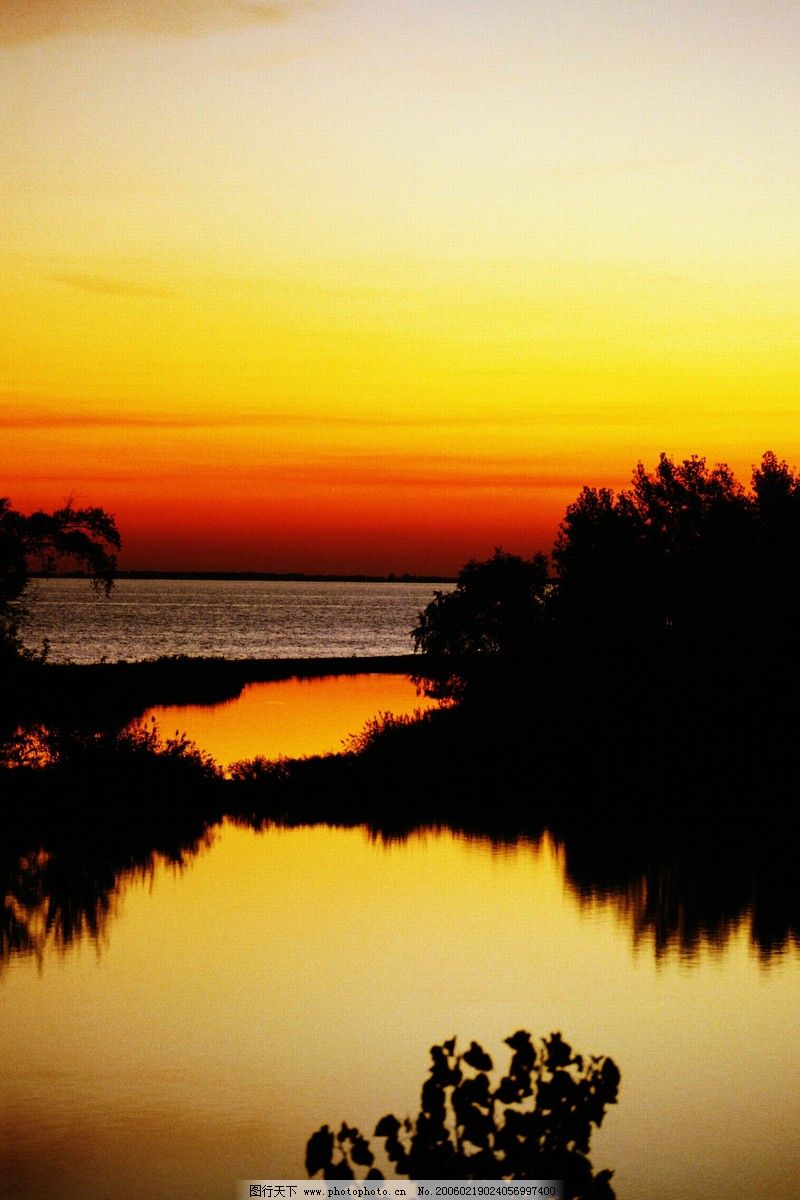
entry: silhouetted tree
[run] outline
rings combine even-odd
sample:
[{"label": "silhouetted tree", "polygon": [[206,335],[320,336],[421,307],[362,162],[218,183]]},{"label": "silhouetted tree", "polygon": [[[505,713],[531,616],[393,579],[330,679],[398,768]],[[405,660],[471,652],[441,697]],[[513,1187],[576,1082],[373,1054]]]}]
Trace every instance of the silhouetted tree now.
[{"label": "silhouetted tree", "polygon": [[15,657],[20,651],[18,625],[22,612],[19,601],[26,587],[31,568],[50,573],[59,564],[76,566],[86,571],[95,585],[111,590],[116,564],[115,550],[120,548],[120,537],[114,519],[99,508],[75,509],[70,504],[52,513],[38,511],[26,516],[12,509],[8,500],[0,497],[0,657]]},{"label": "silhouetted tree", "polygon": [[[544,617],[547,588],[547,559],[539,553],[529,560],[504,552],[499,547],[487,561],[471,560],[459,573],[455,589],[449,592],[436,591],[434,598],[419,615],[418,624],[411,632],[416,651],[443,664],[446,674],[432,690],[441,695],[457,695],[460,689],[463,664],[469,660],[490,658],[509,662],[525,659],[534,649]],[[448,661],[454,661],[454,670],[447,672]]]},{"label": "silhouetted tree", "polygon": [[[608,1169],[594,1173],[588,1157],[592,1128],[601,1126],[607,1106],[616,1102],[621,1073],[610,1058],[578,1056],[557,1032],[535,1044],[527,1031],[518,1031],[504,1042],[513,1051],[507,1072],[494,1087],[489,1073],[494,1069],[491,1057],[474,1041],[464,1053],[456,1053],[456,1038],[431,1048],[432,1067],[422,1087],[420,1112],[414,1122],[387,1115],[378,1122],[374,1135],[383,1139],[385,1153],[397,1176],[413,1179],[564,1179],[564,1200],[614,1200]],[[368,1142],[358,1129],[344,1124],[336,1136],[326,1124],[308,1140],[305,1166],[311,1178],[320,1171],[325,1179],[354,1179],[356,1167],[367,1168],[366,1179],[382,1179]]]},{"label": "silhouetted tree", "polygon": [[767,452],[763,457],[760,467],[754,470],[752,480],[756,506],[756,529],[758,548],[755,570],[758,586],[760,615],[767,625],[784,633],[787,629],[796,627],[800,606],[800,486],[800,476],[772,452]]},{"label": "silhouetted tree", "polygon": [[[597,634],[605,632],[652,635],[669,630],[683,636],[728,637],[734,630],[746,636],[763,611],[764,592],[762,544],[766,528],[775,529],[778,513],[792,507],[800,517],[800,505],[791,500],[796,483],[790,470],[768,453],[753,477],[753,492],[748,495],[725,463],[709,468],[704,458],[694,456],[677,464],[664,453],[651,473],[639,462],[630,489],[616,494],[607,489],[585,488],[567,511],[552,554],[559,574],[559,606],[562,617]],[[788,561],[794,556],[792,540],[784,540],[779,553]],[[794,516],[793,542],[796,547],[800,520]],[[782,534],[788,534],[791,523],[782,517]]]}]

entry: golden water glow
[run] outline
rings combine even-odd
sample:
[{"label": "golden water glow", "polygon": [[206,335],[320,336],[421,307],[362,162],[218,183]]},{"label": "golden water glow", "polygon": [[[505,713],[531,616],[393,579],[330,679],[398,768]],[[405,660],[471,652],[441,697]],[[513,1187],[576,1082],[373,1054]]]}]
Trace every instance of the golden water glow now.
[{"label": "golden water glow", "polygon": [[621,1098],[592,1142],[592,1163],[612,1168],[619,1200],[656,1200],[679,1193],[701,1167],[717,1200],[794,1194],[800,1181],[800,1087],[796,1002],[800,961],[795,951],[765,970],[750,951],[744,927],[719,953],[700,953],[690,966],[675,952],[656,962],[651,944],[632,945],[630,925],[610,906],[581,907],[564,885],[563,860],[551,844],[494,848],[445,833],[417,835],[404,844],[373,845],[362,830],[338,831],[317,827],[259,835],[228,827],[183,873],[167,866],[124,890],[99,952],[89,942],[43,961],[12,959],[0,979],[4,1019],[0,1026],[1,1169],[25,1197],[98,1200],[124,1185],[131,1200],[175,1193],[211,1200],[230,1193],[236,1178],[302,1178],[305,1140],[318,1125],[346,1120],[369,1132],[383,1112],[415,1112],[430,1045],[454,1034],[479,1040],[500,1058],[503,1037],[521,1027],[543,1035],[557,1028],[581,1051],[610,1054],[622,1069]]},{"label": "golden water glow", "polygon": [[507,0],[240,4],[194,0],[159,6],[140,0],[33,0],[0,5],[3,347],[0,356],[0,406],[6,487],[17,507],[52,506],[71,494],[114,510],[126,539],[123,565],[320,570],[450,570],[499,543],[518,551],[548,548],[563,508],[583,483],[624,484],[637,457],[651,463],[660,450],[728,459],[742,476],[768,446],[797,462],[798,294],[798,7],[793,3]]},{"label": "golden water glow", "polygon": [[436,703],[419,694],[409,677],[401,675],[354,675],[246,684],[239,697],[220,704],[152,707],[141,719],[146,723],[154,718],[163,737],[182,732],[224,767],[242,759],[292,757],[341,752],[350,737],[359,734],[369,720],[387,712],[400,717],[430,708]]}]

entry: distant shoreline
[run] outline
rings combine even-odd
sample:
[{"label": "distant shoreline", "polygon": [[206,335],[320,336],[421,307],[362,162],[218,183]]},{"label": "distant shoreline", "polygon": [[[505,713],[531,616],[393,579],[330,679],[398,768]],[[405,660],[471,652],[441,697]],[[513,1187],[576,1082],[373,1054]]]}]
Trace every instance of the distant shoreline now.
[{"label": "distant shoreline", "polygon": [[[163,580],[269,582],[348,583],[393,583],[448,584],[457,582],[455,578],[442,575],[422,575],[405,573],[400,575],[332,574],[281,573],[269,572],[159,571],[125,570],[115,572],[115,580]],[[41,572],[30,572],[30,579],[88,579],[87,574],[80,572],[60,572],[56,574]]]}]

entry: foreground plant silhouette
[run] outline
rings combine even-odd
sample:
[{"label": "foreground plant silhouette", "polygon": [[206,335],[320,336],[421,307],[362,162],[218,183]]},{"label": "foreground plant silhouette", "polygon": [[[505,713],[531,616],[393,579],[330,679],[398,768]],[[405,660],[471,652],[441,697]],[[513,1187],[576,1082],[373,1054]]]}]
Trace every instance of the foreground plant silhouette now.
[{"label": "foreground plant silhouette", "polygon": [[[431,1048],[432,1067],[422,1087],[420,1111],[414,1122],[387,1115],[378,1122],[373,1135],[383,1139],[386,1157],[394,1166],[396,1176],[414,1179],[564,1179],[564,1200],[613,1200],[615,1194],[610,1185],[611,1171],[594,1172],[588,1156],[592,1127],[601,1125],[608,1105],[616,1102],[621,1073],[610,1058],[575,1054],[557,1031],[537,1044],[526,1031],[518,1031],[504,1041],[513,1051],[507,1071],[495,1087],[490,1077],[494,1062],[475,1041],[464,1053],[456,1053],[456,1038]],[[311,1178],[320,1171],[324,1179],[354,1179],[356,1167],[367,1168],[366,1179],[381,1179],[369,1143],[358,1129],[343,1124],[337,1135],[325,1124],[308,1140],[305,1166]]]}]

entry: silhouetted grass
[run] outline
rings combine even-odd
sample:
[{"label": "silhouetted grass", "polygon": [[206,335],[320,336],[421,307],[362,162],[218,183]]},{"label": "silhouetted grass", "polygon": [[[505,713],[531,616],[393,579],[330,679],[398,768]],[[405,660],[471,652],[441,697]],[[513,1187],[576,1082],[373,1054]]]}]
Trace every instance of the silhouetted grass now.
[{"label": "silhouetted grass", "polygon": [[169,656],[147,661],[86,664],[61,664],[24,660],[9,664],[0,698],[0,733],[19,724],[77,722],[87,729],[116,722],[120,726],[156,705],[217,703],[237,697],[247,683],[369,673],[382,674],[409,673],[420,667],[419,660],[410,655],[336,658],[278,659],[228,659]]}]

